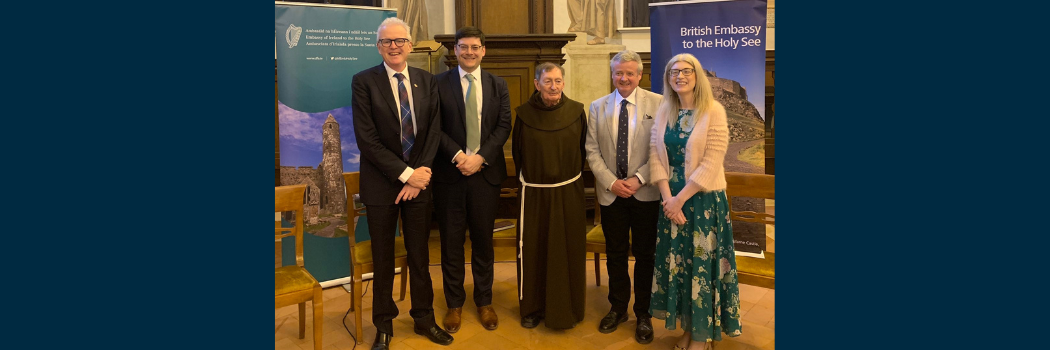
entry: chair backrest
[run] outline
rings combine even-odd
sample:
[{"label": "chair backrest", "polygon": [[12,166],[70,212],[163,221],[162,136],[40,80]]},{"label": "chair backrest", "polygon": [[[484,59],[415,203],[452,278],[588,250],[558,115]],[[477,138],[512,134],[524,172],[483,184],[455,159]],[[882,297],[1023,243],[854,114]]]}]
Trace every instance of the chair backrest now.
[{"label": "chair backrest", "polygon": [[345,184],[346,194],[347,198],[346,203],[346,221],[351,251],[356,244],[356,217],[361,217],[365,216],[365,208],[357,208],[353,197],[360,194],[360,172],[345,172],[342,174]]},{"label": "chair backrest", "polygon": [[517,198],[520,185],[516,171],[516,165],[515,165],[512,157],[506,157],[505,162],[507,166],[507,173],[508,177],[501,186],[500,198]]},{"label": "chair backrest", "polygon": [[775,199],[775,175],[725,172],[727,184],[726,194],[730,202],[730,216],[733,221],[739,221],[775,225],[775,215],[750,211],[734,211],[731,206],[733,197],[745,197],[763,199]]},{"label": "chair backrest", "polygon": [[[770,225],[774,225],[775,219],[774,215],[752,211],[732,209],[732,201],[734,197],[745,197],[759,199],[775,199],[775,177],[771,175],[726,172],[727,187],[726,194],[730,203],[730,217],[734,223],[738,221]],[[775,289],[775,253],[766,250],[763,258],[757,258],[745,256],[737,256],[738,282],[742,284],[747,284],[766,288]]]},{"label": "chair backrest", "polygon": [[513,158],[511,157],[505,157],[505,163],[507,167],[507,172],[508,176],[512,177],[516,177],[518,176],[516,172],[516,165]]},{"label": "chair backrest", "polygon": [[301,267],[304,266],[303,251],[303,223],[305,194],[307,187],[306,183],[301,185],[283,186],[279,186],[275,187],[275,212],[293,212],[295,219],[294,226],[289,228],[283,227],[275,228],[275,241],[290,236],[295,236],[295,244],[296,264]]}]

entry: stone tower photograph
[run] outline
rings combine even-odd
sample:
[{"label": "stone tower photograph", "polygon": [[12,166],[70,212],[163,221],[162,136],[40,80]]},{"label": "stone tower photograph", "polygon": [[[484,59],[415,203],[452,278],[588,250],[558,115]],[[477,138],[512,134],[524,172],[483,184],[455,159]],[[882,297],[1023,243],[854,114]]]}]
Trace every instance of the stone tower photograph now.
[{"label": "stone tower photograph", "polygon": [[356,138],[352,129],[352,109],[348,106],[324,112],[314,113],[301,112],[279,103],[279,111],[281,115],[279,132],[281,157],[280,180],[281,185],[307,184],[304,213],[305,231],[316,236],[327,237],[344,237],[348,234],[345,230],[346,224],[344,219],[346,206],[345,187],[341,173],[358,171],[360,166],[360,152],[356,145]]},{"label": "stone tower photograph", "polygon": [[319,167],[323,171],[322,178],[324,189],[322,193],[321,205],[321,209],[324,214],[340,214],[345,212],[345,185],[341,174],[343,173],[342,154],[341,150],[339,124],[330,113],[322,126],[323,153],[323,159]]}]

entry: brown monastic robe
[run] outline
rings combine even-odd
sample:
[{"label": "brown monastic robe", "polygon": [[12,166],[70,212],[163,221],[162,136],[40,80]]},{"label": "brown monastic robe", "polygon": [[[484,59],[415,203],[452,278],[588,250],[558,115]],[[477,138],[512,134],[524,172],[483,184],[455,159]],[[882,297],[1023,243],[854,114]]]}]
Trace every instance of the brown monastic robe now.
[{"label": "brown monastic robe", "polygon": [[[579,179],[563,186],[552,188],[524,187],[520,192],[525,201],[518,229],[518,237],[523,243],[517,263],[518,273],[520,313],[522,317],[538,312],[543,312],[547,327],[557,329],[571,328],[583,320],[586,293],[585,278],[586,213],[584,203],[584,182],[581,175]],[[513,130],[512,154],[519,174],[529,184],[556,184],[572,179],[582,172],[585,159],[586,113],[582,104],[569,99],[563,94],[559,103],[552,107],[544,106],[539,93],[534,93],[528,102],[516,108],[517,117]]]}]

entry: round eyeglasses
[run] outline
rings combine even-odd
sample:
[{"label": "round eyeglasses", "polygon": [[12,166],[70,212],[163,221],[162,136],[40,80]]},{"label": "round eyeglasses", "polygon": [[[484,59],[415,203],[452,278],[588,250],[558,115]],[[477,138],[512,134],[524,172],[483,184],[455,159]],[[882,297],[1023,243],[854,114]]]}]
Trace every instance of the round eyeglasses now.
[{"label": "round eyeglasses", "polygon": [[680,72],[683,76],[692,76],[695,72],[695,70],[690,68],[685,68],[687,69],[680,69],[682,70],[674,69],[670,70],[669,72],[669,76],[671,77],[675,77],[679,75]]},{"label": "round eyeglasses", "polygon": [[404,38],[400,38],[398,39],[379,39],[379,44],[384,47],[390,47],[392,42],[393,43],[398,47],[403,47],[408,41],[409,43],[409,39]]}]

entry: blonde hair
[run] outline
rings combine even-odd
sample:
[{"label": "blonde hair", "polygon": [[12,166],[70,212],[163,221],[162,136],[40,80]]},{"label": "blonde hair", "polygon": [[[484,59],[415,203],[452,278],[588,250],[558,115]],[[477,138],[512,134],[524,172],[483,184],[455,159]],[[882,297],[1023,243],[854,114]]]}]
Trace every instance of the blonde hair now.
[{"label": "blonde hair", "polygon": [[694,124],[700,116],[708,110],[715,100],[710,83],[699,61],[693,55],[686,53],[675,55],[671,58],[665,67],[663,79],[663,101],[659,109],[658,113],[667,113],[669,126],[677,123],[677,116],[678,110],[682,108],[680,99],[677,92],[672,89],[671,82],[672,78],[668,74],[674,64],[678,62],[683,62],[693,66],[696,82],[692,92],[694,105],[692,119]]}]

